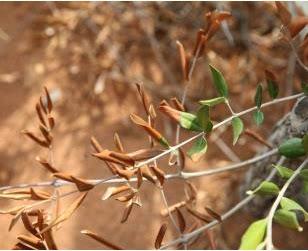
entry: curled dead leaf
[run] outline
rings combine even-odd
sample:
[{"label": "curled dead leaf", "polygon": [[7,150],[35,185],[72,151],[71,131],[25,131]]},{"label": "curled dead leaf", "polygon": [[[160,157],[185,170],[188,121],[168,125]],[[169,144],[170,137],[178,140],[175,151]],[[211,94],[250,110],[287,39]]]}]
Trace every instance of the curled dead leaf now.
[{"label": "curled dead leaf", "polygon": [[167,225],[165,222],[160,228],[155,241],[155,247],[156,249],[160,249],[161,245],[167,229]]}]

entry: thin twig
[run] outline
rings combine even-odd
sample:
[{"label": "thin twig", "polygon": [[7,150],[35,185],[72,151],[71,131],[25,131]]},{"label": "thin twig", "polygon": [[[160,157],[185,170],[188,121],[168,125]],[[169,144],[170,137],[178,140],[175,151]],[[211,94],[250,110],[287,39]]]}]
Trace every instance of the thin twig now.
[{"label": "thin twig", "polygon": [[285,193],[289,186],[292,182],[300,173],[303,168],[305,168],[308,162],[308,158],[306,158],[304,162],[296,169],[292,175],[287,181],[281,189],[278,195],[271,208],[267,218],[266,245],[266,249],[268,250],[272,250],[273,246],[272,239],[272,221],[277,208],[278,208],[280,202]]},{"label": "thin twig", "polygon": [[[160,249],[165,249],[171,246],[177,245],[177,244],[181,243],[185,243],[189,241],[193,237],[197,236],[206,230],[213,227],[217,225],[222,222],[217,220],[213,220],[213,221],[197,229],[190,233],[183,235],[183,237],[172,241],[162,246]],[[224,221],[235,213],[251,201],[255,196],[254,194],[251,194],[237,204],[220,217],[222,221]],[[277,171],[276,169],[272,169],[272,170],[266,179],[268,181],[272,179],[276,173]],[[284,162],[285,158],[281,157],[277,164],[277,165],[281,165]]]}]

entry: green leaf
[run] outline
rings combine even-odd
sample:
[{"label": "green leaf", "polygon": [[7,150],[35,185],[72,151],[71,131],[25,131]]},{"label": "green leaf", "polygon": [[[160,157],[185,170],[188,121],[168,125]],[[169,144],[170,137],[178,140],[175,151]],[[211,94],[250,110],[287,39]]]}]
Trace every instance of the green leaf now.
[{"label": "green leaf", "polygon": [[253,118],[255,122],[258,126],[262,124],[264,119],[264,115],[262,111],[258,110],[253,113]]},{"label": "green leaf", "polygon": [[269,79],[267,79],[268,91],[271,98],[274,99],[278,96],[279,90],[279,88],[277,82],[273,80]]},{"label": "green leaf", "polygon": [[267,219],[262,219],[252,223],[248,228],[243,235],[241,239],[241,243],[239,249],[242,250],[255,250],[262,242],[264,238],[266,230],[267,223]]},{"label": "green leaf", "polygon": [[239,137],[243,131],[244,127],[242,120],[238,117],[234,117],[232,120],[233,136],[233,145],[235,145]]},{"label": "green leaf", "polygon": [[256,105],[258,109],[260,109],[262,102],[262,86],[260,83],[257,87],[255,96],[254,100],[255,98],[255,105]]},{"label": "green leaf", "polygon": [[290,158],[296,158],[302,156],[304,156],[306,153],[302,143],[302,140],[303,139],[294,137],[287,140],[280,145],[279,144],[278,150],[280,155]]},{"label": "green leaf", "polygon": [[203,137],[199,137],[194,143],[192,147],[187,153],[190,158],[195,162],[197,162],[200,158],[200,157],[206,153],[207,149],[207,142],[205,138]]},{"label": "green leaf", "polygon": [[301,85],[303,91],[305,95],[308,95],[308,83],[306,83],[302,82]]},{"label": "green leaf", "polygon": [[287,179],[291,177],[294,172],[293,170],[286,167],[285,167],[278,165],[273,165],[277,170],[279,174],[282,178],[286,178]]},{"label": "green leaf", "polygon": [[245,192],[250,195],[251,194],[268,195],[276,195],[278,194],[280,190],[278,186],[275,183],[267,181],[263,181],[255,190],[251,191],[252,190]]},{"label": "green leaf", "polygon": [[213,125],[210,119],[209,108],[208,104],[200,107],[197,113],[197,122],[198,124],[204,131],[209,132],[212,130]]},{"label": "green leaf", "polygon": [[180,120],[179,122],[181,127],[188,130],[193,131],[203,131],[203,130],[198,123],[198,120],[196,115],[189,113],[185,112],[181,112],[180,115]]},{"label": "green leaf", "polygon": [[214,67],[211,65],[209,65],[211,70],[212,76],[214,83],[215,86],[217,90],[220,95],[226,98],[228,97],[228,87],[224,78],[220,71],[219,71]]},{"label": "green leaf", "polygon": [[307,154],[308,152],[308,134],[306,133],[303,138],[302,140],[302,144],[304,149]]},{"label": "green leaf", "polygon": [[304,230],[303,229],[299,224],[297,217],[295,212],[289,211],[285,209],[278,209],[275,213],[274,217],[274,221],[277,223],[278,223],[283,226],[300,231]]},{"label": "green leaf", "polygon": [[202,100],[198,102],[203,105],[214,106],[218,104],[223,103],[226,101],[225,97],[219,97],[215,98],[207,100]]},{"label": "green leaf", "polygon": [[297,210],[301,211],[304,215],[305,221],[308,221],[308,214],[306,210],[303,207],[293,200],[285,197],[283,197],[280,202],[280,205],[282,209],[285,209],[290,211]]}]

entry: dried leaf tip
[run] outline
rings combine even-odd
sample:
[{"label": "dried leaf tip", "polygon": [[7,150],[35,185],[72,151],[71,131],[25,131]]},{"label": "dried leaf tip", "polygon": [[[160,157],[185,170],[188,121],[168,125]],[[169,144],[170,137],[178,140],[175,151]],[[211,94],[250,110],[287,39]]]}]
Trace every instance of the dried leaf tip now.
[{"label": "dried leaf tip", "polygon": [[165,222],[160,228],[155,241],[155,247],[156,249],[160,249],[161,245],[167,229],[167,225]]},{"label": "dried leaf tip", "polygon": [[103,238],[100,236],[99,236],[95,233],[91,231],[87,230],[82,230],[81,233],[86,235],[100,243],[112,249],[117,250],[121,250],[124,249],[120,247]]}]

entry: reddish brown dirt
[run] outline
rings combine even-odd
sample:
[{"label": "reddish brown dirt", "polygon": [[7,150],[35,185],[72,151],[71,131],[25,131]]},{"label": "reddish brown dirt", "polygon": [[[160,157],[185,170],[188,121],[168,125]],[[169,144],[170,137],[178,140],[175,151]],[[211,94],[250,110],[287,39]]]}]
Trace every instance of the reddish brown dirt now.
[{"label": "reddish brown dirt", "polygon": [[[91,156],[90,137],[95,134],[105,148],[113,146],[113,132],[119,132],[127,150],[135,150],[146,145],[146,136],[129,122],[129,112],[141,112],[139,101],[131,88],[120,84],[108,85],[99,98],[93,94],[89,94],[84,76],[70,77],[63,65],[61,58],[48,54],[50,43],[42,38],[41,33],[44,28],[40,22],[43,13],[49,12],[45,4],[20,3],[16,4],[0,4],[0,28],[9,35],[10,40],[6,41],[0,38],[0,75],[8,74],[14,80],[0,79],[0,185],[26,183],[50,180],[50,175],[35,162],[36,155],[45,156],[46,152],[20,134],[21,129],[34,129],[36,121],[34,106],[45,85],[51,90],[59,89],[63,95],[55,105],[55,115],[57,122],[55,133],[54,156],[56,164],[60,169],[87,178],[101,178],[109,175],[103,163]],[[80,234],[80,230],[87,229],[94,231],[125,248],[134,249],[153,248],[155,236],[163,219],[159,216],[162,203],[159,192],[149,184],[143,187],[141,196],[143,207],[134,209],[127,223],[119,224],[124,208],[120,203],[110,200],[103,202],[100,198],[107,186],[101,186],[92,191],[77,212],[55,232],[55,238],[60,249],[101,249],[100,245]],[[239,173],[234,174],[224,174],[213,177],[198,179],[195,183],[199,190],[200,209],[205,203],[220,212],[225,211],[238,200],[237,186]],[[216,238],[221,241],[220,248],[236,248],[241,235],[251,219],[239,213],[234,219],[226,222],[223,226],[223,235],[220,227]],[[0,239],[0,249],[10,249],[16,241],[16,235],[25,232],[20,222],[11,232],[7,231],[11,217],[0,215],[1,232]],[[209,151],[206,159],[196,164],[188,163],[187,169],[190,170],[223,165],[229,161],[214,144]],[[181,181],[172,181],[166,184],[167,197],[171,205],[184,197]],[[253,148],[247,150],[244,139],[235,150],[243,159],[252,155]],[[155,62],[149,67],[157,79],[153,78],[159,82],[161,73]],[[0,208],[6,208],[12,205],[5,200],[0,200]],[[140,62],[131,62],[131,69],[138,69]],[[276,119],[274,116],[269,118],[268,128],[272,125]],[[209,241],[200,241],[200,248],[207,246]],[[175,238],[175,234],[169,232],[167,239]],[[229,130],[225,140],[230,143]],[[68,57],[64,50],[62,57]],[[238,92],[232,94],[237,99]],[[301,248],[305,245],[301,243],[297,247]],[[243,98],[241,102],[245,103],[247,99]],[[63,202],[62,209],[68,203]],[[184,133],[183,138],[190,136]],[[174,171],[171,167],[168,171]]]}]

